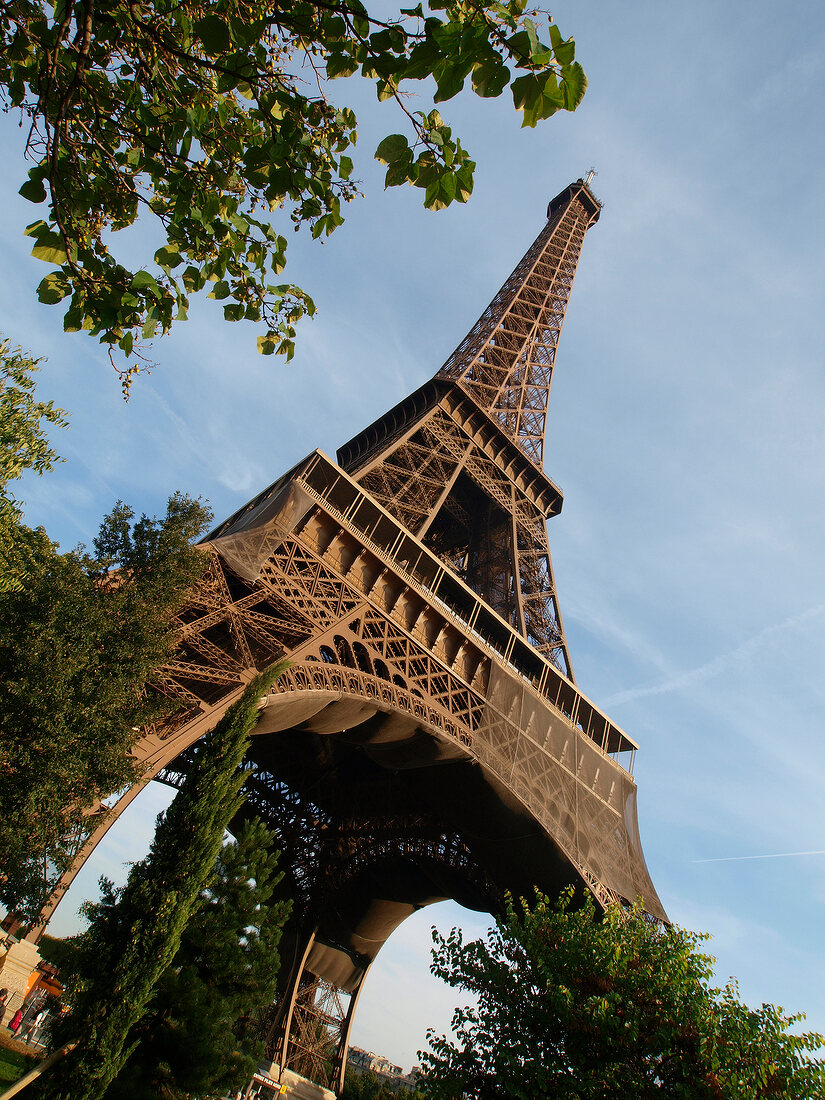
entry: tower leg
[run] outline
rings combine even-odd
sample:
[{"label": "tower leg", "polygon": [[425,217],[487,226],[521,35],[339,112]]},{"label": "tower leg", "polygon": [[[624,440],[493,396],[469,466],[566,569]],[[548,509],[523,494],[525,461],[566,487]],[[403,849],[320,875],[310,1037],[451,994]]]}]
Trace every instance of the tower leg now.
[{"label": "tower leg", "polygon": [[285,1003],[286,1007],[269,1048],[274,1057],[279,1081],[289,1087],[295,1076],[308,1080],[338,1097],[343,1089],[349,1039],[359,994],[367,970],[362,971],[352,989],[343,989],[327,979],[312,972],[308,964],[315,942],[314,931],[309,938],[299,964],[293,972]]}]

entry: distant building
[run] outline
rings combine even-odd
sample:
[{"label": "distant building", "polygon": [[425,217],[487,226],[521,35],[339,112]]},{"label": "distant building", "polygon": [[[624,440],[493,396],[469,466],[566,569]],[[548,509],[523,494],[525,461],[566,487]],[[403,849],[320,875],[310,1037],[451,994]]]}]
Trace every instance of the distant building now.
[{"label": "distant building", "polygon": [[402,1067],[391,1063],[386,1057],[351,1045],[348,1049],[347,1066],[357,1073],[370,1072],[374,1073],[393,1089],[402,1087],[413,1088],[420,1073],[420,1068],[416,1066],[409,1074],[405,1074]]},{"label": "distant building", "polygon": [[375,1056],[372,1053],[355,1046],[349,1046],[348,1051],[347,1064],[351,1067],[360,1070],[369,1068],[369,1060]]}]

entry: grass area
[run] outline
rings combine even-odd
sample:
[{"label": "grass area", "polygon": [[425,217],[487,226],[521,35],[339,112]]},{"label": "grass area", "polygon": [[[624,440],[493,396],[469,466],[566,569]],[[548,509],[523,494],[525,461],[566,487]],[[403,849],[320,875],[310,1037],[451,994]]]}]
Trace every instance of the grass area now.
[{"label": "grass area", "polygon": [[0,1047],[0,1085],[7,1085],[13,1083],[30,1070],[39,1059],[14,1050]]},{"label": "grass area", "polygon": [[24,1055],[5,1049],[0,1049],[0,1083],[6,1084],[10,1084],[18,1080],[28,1068],[29,1061]]}]

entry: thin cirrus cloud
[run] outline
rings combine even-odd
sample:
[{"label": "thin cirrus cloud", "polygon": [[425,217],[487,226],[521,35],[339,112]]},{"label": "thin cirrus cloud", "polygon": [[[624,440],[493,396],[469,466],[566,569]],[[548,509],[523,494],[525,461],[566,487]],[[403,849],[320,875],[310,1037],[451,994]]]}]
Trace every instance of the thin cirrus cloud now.
[{"label": "thin cirrus cloud", "polygon": [[716,677],[763,651],[767,643],[805,623],[821,616],[825,611],[825,601],[788,618],[782,622],[764,628],[731,650],[684,672],[656,684],[638,687],[615,693],[602,702],[607,707],[652,696],[663,695],[693,687],[699,683]]},{"label": "thin cirrus cloud", "polygon": [[753,855],[718,857],[698,859],[691,860],[691,863],[696,864],[734,862],[759,860],[819,856],[825,855],[825,850],[811,850],[809,851],[802,851],[778,853],[769,853]]}]

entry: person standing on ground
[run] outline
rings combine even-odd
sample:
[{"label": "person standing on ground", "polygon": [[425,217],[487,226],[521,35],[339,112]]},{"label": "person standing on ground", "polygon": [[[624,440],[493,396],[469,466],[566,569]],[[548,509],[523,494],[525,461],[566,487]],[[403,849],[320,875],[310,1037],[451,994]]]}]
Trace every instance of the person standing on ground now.
[{"label": "person standing on ground", "polygon": [[46,1014],[45,1010],[42,1009],[28,1019],[21,1029],[19,1039],[28,1045],[33,1035],[41,1026],[44,1021]]}]

